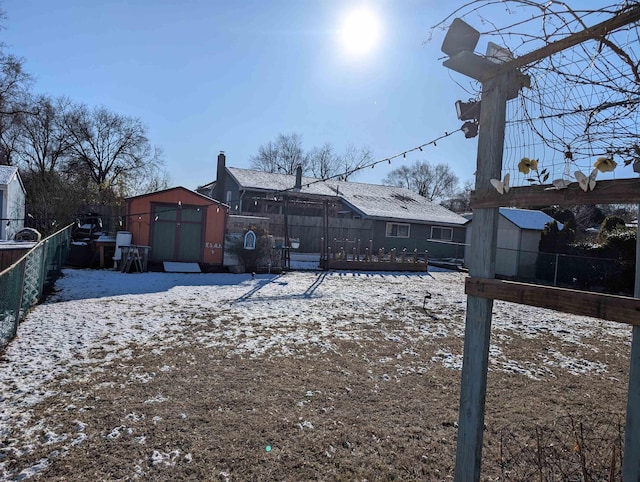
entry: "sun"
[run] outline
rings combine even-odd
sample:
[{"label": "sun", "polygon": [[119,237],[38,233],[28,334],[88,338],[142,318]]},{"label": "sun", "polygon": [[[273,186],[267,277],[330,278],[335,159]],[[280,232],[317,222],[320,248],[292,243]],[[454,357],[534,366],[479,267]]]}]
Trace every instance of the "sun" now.
[{"label": "sun", "polygon": [[361,7],[348,11],[343,17],[339,32],[339,36],[340,42],[346,54],[350,56],[357,57],[366,55],[373,51],[377,46],[380,39],[381,27],[379,18],[374,11],[366,7]]}]

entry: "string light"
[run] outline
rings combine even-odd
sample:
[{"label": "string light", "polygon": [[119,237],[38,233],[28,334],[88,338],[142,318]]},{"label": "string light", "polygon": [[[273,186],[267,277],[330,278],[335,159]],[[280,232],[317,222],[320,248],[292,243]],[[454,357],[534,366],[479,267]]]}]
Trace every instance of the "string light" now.
[{"label": "string light", "polygon": [[[462,131],[459,129],[451,132],[445,131],[445,133],[435,139],[399,153],[390,157],[377,160],[367,164],[360,164],[354,168],[341,173],[324,178],[317,179],[304,185],[308,188],[314,184],[342,178],[345,179],[354,173],[369,167],[374,168],[379,164],[386,162],[390,165],[392,160],[402,157],[406,159],[406,154],[416,151],[422,152],[423,148],[432,144],[436,146],[435,142]],[[153,214],[152,212],[142,212],[124,215],[125,218],[131,218],[137,216],[140,223],[142,220],[142,216]],[[273,192],[273,201],[278,201],[277,194],[292,191],[294,187]],[[220,213],[220,203],[216,201],[205,206],[216,205],[216,213]],[[124,225],[122,216],[118,216],[120,226]],[[182,209],[182,202],[178,201],[178,207]],[[166,210],[163,212],[177,211],[178,209]],[[235,210],[239,208],[239,204],[235,204]],[[198,211],[204,205],[197,208]],[[29,218],[34,216],[28,214]]]},{"label": "string light", "polygon": [[[437,147],[436,142],[452,135],[458,132],[462,132],[460,128],[451,132],[447,131],[442,135],[430,141],[415,147],[399,153],[393,156],[374,161],[368,164],[363,164],[353,169],[337,174],[316,180],[306,185],[308,187],[313,184],[324,182],[341,178],[342,177],[347,177],[352,174],[368,167],[375,168],[375,166],[386,161],[390,164],[392,160],[402,157],[406,159],[406,154],[416,151],[422,151],[424,147],[426,147],[432,144]],[[274,192],[278,193],[289,192],[295,188],[293,187]]]}]

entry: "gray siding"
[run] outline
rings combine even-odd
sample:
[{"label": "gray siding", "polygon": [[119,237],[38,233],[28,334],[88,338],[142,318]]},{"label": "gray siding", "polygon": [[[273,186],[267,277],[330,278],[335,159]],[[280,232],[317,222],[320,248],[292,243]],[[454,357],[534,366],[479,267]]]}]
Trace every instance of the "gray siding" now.
[{"label": "gray siding", "polygon": [[[383,247],[386,252],[394,248],[399,251],[405,248],[411,253],[415,248],[420,252],[429,251],[429,258],[462,258],[464,253],[464,246],[457,245],[465,242],[465,234],[466,228],[462,226],[455,227],[437,224],[433,225],[429,224],[415,224],[410,223],[410,238],[402,238],[386,237],[386,231],[387,221],[376,221],[374,225],[374,237],[373,235],[374,252]],[[453,236],[452,243],[457,243],[459,244],[439,243],[429,241],[432,226],[438,226],[451,227],[453,230]]]}]

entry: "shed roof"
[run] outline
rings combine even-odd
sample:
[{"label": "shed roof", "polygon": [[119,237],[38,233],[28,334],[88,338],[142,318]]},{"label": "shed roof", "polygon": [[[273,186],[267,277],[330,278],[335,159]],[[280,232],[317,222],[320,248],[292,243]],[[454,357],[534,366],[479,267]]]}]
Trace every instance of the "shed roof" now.
[{"label": "shed roof", "polygon": [[0,185],[8,185],[18,173],[18,169],[14,166],[0,165]]},{"label": "shed roof", "polygon": [[[517,226],[522,229],[535,230],[542,231],[547,223],[555,221],[552,217],[541,211],[537,210],[531,210],[511,208],[504,208],[502,206],[499,210],[500,214]],[[558,227],[562,230],[563,225],[558,222]]]},{"label": "shed roof", "polygon": [[225,204],[220,202],[202,194],[195,191],[190,190],[181,186],[177,186],[179,187],[175,187],[153,192],[143,194],[129,197],[126,198],[126,200],[130,200],[137,199],[145,197],[155,197],[160,196],[164,193],[172,191],[183,191],[189,195],[208,201],[211,204],[218,204],[223,205]]},{"label": "shed roof", "polygon": [[433,223],[459,225],[464,225],[468,220],[406,188],[333,180],[319,182],[317,178],[302,177],[301,189],[297,190],[292,189],[295,184],[295,175],[291,175],[228,167],[228,171],[242,189],[277,192],[282,191],[315,197],[331,197],[339,199],[367,218],[411,221],[421,223]]}]

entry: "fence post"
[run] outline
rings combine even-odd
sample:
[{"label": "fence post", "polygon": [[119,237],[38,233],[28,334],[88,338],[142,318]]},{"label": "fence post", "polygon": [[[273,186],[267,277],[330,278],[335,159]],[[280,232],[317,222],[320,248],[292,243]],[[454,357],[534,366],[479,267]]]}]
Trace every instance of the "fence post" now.
[{"label": "fence post", "polygon": [[413,262],[414,264],[417,263],[417,255],[418,251],[417,248],[414,248],[413,255]]},{"label": "fence post", "polygon": [[47,249],[49,240],[45,239],[42,244],[42,248],[41,265],[40,274],[39,287],[38,300],[42,299],[44,291],[44,285],[46,280],[46,276],[48,271],[47,266]]},{"label": "fence post", "polygon": [[[632,339],[628,388],[627,399],[627,407],[625,433],[623,467],[622,474],[623,480],[638,480],[640,477],[640,326],[633,326],[632,331]],[[638,227],[636,245],[636,259],[634,297],[640,299],[640,260],[640,225]],[[640,204],[637,211],[640,215]]]},{"label": "fence post", "polygon": [[19,292],[15,309],[14,323],[11,331],[10,339],[12,339],[16,336],[17,332],[17,328],[20,321],[20,317],[22,304],[22,300],[24,292],[24,284],[26,268],[26,257],[21,260],[20,275],[20,285]]},{"label": "fence post", "polygon": [[406,252],[406,248],[403,248],[401,255],[401,263],[405,264]]},{"label": "fence post", "polygon": [[390,262],[393,263],[396,261],[396,248],[392,248],[390,254]]},{"label": "fence post", "polygon": [[558,266],[559,255],[557,252],[555,255],[554,278],[553,286],[557,286],[557,282]]}]

